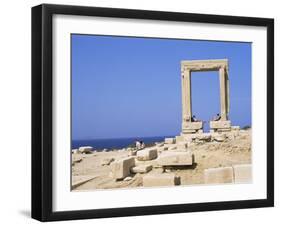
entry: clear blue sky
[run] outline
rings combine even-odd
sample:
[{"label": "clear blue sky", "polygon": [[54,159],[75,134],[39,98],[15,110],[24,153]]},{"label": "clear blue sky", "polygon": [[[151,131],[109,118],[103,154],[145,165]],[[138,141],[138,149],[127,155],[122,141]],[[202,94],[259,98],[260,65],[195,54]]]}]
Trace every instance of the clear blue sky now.
[{"label": "clear blue sky", "polygon": [[[229,117],[233,125],[238,125],[242,127],[246,125],[251,125],[251,43],[225,42],[145,38],[114,37],[110,36],[80,35],[72,34],[72,139],[88,139],[130,137],[138,137],[176,135],[181,132],[181,88],[180,61],[185,60],[222,59],[227,58],[229,62],[230,96],[230,113]],[[219,81],[218,72],[192,72],[192,88],[193,114],[205,121],[209,121],[215,114],[220,112],[219,87]]]}]

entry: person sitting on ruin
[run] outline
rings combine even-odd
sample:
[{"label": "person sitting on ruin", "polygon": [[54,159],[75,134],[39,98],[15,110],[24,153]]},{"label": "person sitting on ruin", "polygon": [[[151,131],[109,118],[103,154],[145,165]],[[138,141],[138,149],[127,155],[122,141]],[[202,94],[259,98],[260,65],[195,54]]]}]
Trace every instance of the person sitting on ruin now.
[{"label": "person sitting on ruin", "polygon": [[145,146],[144,142],[140,140],[136,140],[135,143],[136,149],[139,150],[143,149]]},{"label": "person sitting on ruin", "polygon": [[140,141],[140,147],[141,149],[145,148],[145,143],[142,141]]},{"label": "person sitting on ruin", "polygon": [[191,119],[192,122],[198,122],[199,121],[194,114]]},{"label": "person sitting on ruin", "polygon": [[137,141],[136,139],[135,144],[137,150],[141,149],[141,143],[138,139]]},{"label": "person sitting on ruin", "polygon": [[214,121],[218,121],[222,118],[221,117],[219,113],[215,116],[214,116],[212,120]]}]

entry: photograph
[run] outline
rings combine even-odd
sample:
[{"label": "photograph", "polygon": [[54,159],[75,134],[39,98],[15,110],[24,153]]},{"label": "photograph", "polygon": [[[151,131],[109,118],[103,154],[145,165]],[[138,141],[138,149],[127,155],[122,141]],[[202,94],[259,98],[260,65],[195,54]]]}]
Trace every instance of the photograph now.
[{"label": "photograph", "polygon": [[97,7],[74,5],[42,4],[32,7],[32,155],[31,212],[32,218],[42,221],[55,221],[196,212],[268,207],[274,206],[274,18],[269,18],[197,13],[141,9]]},{"label": "photograph", "polygon": [[252,42],[247,42],[165,38],[72,33],[70,37],[71,65],[70,71],[71,83],[71,147],[70,153],[71,159],[70,190],[74,192],[91,191],[106,189],[135,189],[156,187],[193,186],[218,186],[228,184],[243,184],[252,183],[252,148]]}]

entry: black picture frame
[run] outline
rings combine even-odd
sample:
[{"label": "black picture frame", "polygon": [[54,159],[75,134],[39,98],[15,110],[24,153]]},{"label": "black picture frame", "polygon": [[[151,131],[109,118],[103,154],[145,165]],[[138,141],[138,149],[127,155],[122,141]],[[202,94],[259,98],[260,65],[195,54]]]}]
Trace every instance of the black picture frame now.
[{"label": "black picture frame", "polygon": [[[266,207],[270,207],[274,206],[274,20],[266,18],[243,17],[199,14],[153,11],[111,8],[88,7],[78,6],[57,5],[43,4],[32,8],[32,218],[43,221],[71,220],[75,219],[98,218],[130,216],[140,215],[161,214],[202,211],[221,210],[251,208]],[[93,16],[103,17],[171,21],[191,22],[230,25],[236,25],[259,26],[267,28],[267,198],[254,200],[240,201],[212,202],[206,203],[184,204],[119,208],[87,210],[79,210],[55,212],[52,209],[53,196],[52,191],[52,102],[52,19],[54,14]]]}]

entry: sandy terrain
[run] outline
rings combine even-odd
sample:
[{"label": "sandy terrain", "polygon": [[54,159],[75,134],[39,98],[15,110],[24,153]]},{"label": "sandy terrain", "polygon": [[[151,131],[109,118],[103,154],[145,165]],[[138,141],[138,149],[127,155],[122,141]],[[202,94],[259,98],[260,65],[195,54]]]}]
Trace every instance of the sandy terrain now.
[{"label": "sandy terrain", "polygon": [[[242,164],[251,163],[251,130],[241,130],[236,137],[227,139],[221,142],[214,141],[206,142],[192,142],[187,149],[194,154],[195,162],[193,166],[181,168],[169,168],[165,170],[162,168],[157,167],[157,159],[149,161],[136,161],[136,165],[147,164],[152,164],[154,167],[148,174],[173,173],[181,177],[181,185],[185,185],[200,184],[204,183],[204,179],[203,175],[204,169],[228,166],[232,166],[238,164]],[[72,154],[72,185],[76,184],[73,188],[73,190],[109,189],[117,188],[136,187],[142,186],[142,177],[147,174],[133,174],[131,175],[132,179],[128,181],[115,181],[111,176],[110,164],[105,166],[102,161],[112,159],[113,162],[124,157],[130,156],[130,152],[126,149],[119,150],[104,152],[95,152],[92,154]],[[78,184],[77,181],[88,181],[85,183]]]}]

